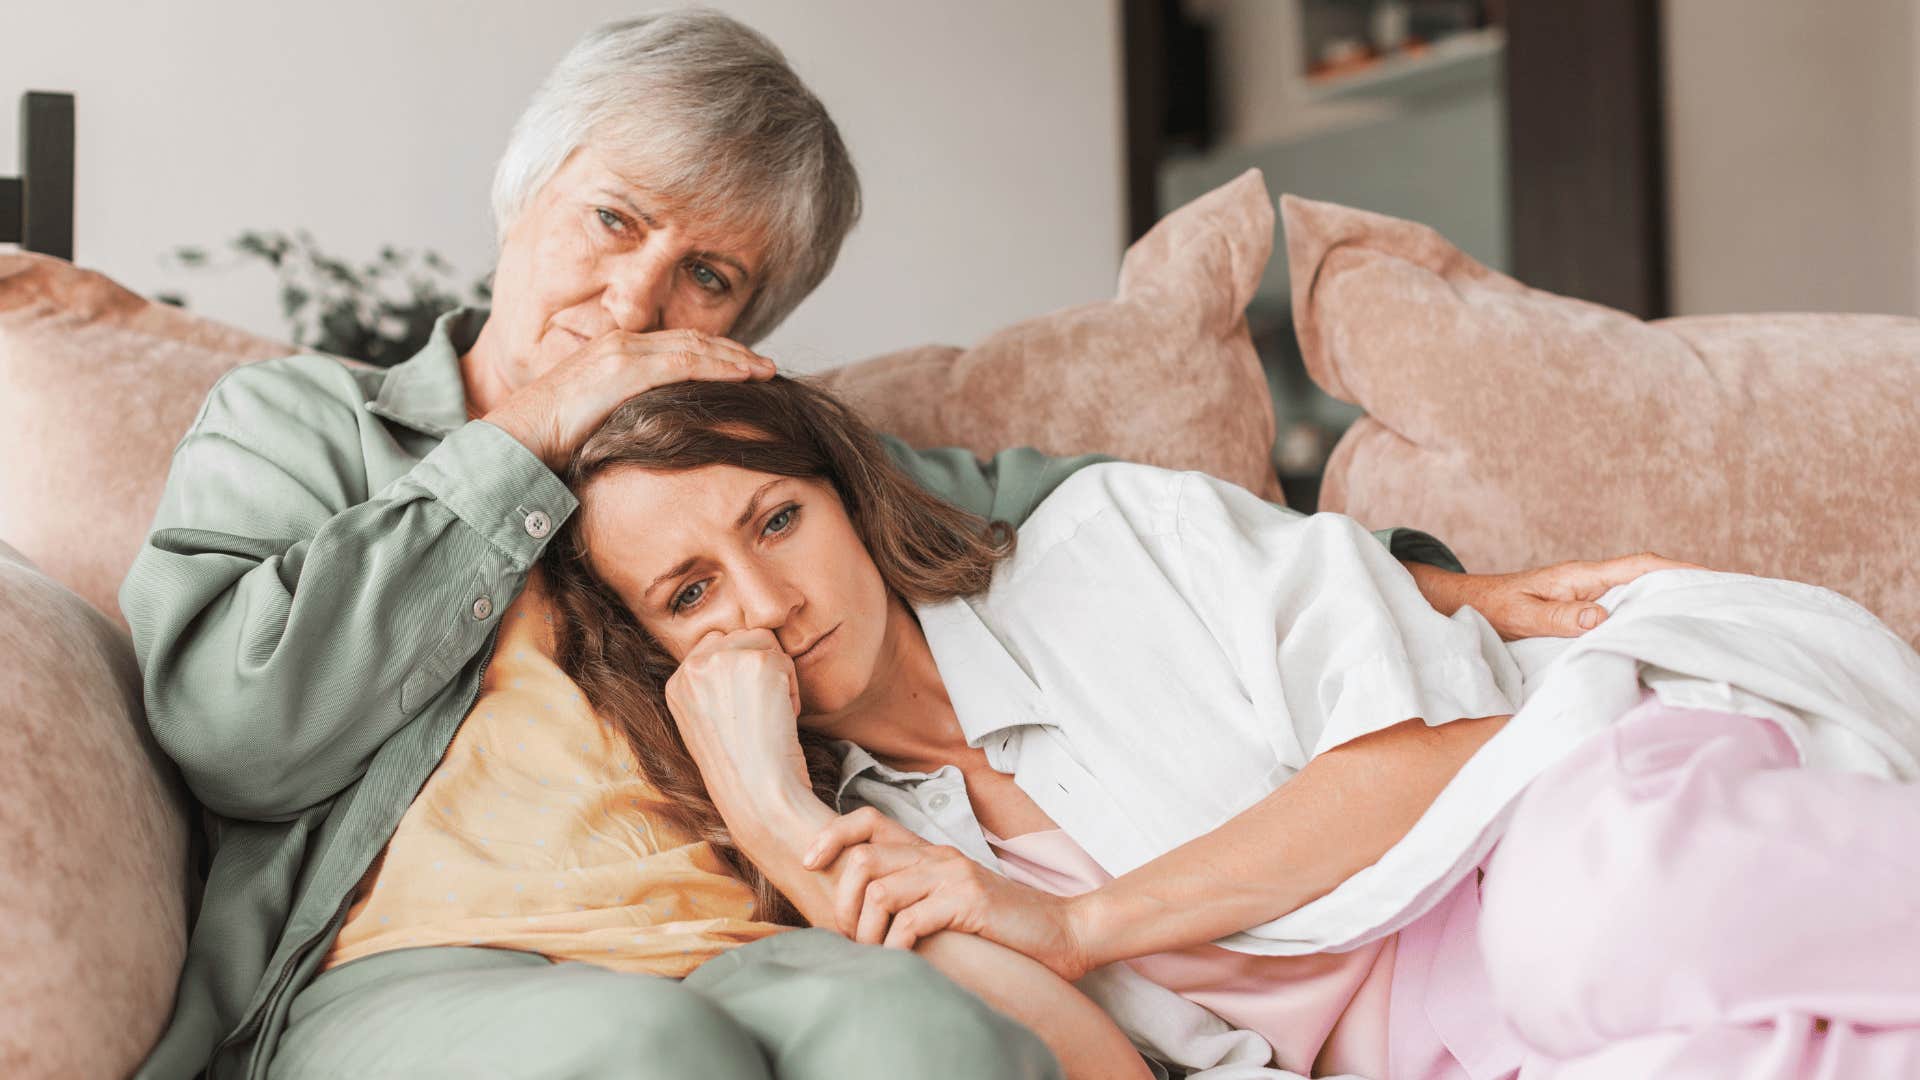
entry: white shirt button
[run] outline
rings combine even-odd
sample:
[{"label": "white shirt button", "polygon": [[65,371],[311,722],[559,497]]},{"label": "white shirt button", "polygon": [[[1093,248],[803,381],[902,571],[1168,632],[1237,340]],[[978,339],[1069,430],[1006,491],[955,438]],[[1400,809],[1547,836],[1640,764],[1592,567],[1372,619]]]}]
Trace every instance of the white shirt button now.
[{"label": "white shirt button", "polygon": [[950,798],[947,794],[941,793],[933,796],[929,801],[929,805],[931,809],[937,812],[942,810],[950,803]]},{"label": "white shirt button", "polygon": [[535,510],[528,514],[524,522],[525,531],[534,539],[541,539],[547,536],[551,529],[551,518],[543,511]]},{"label": "white shirt button", "polygon": [[484,621],[489,618],[493,611],[493,603],[489,596],[483,595],[475,600],[472,607],[472,613],[475,620]]}]

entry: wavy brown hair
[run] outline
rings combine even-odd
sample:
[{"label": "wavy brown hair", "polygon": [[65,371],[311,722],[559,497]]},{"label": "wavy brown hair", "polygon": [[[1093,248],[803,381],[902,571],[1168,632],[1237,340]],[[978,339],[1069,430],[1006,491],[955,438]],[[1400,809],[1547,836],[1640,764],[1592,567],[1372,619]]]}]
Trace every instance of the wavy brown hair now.
[{"label": "wavy brown hair", "polygon": [[[851,409],[826,392],[801,381],[777,377],[759,382],[688,381],[659,387],[625,401],[577,451],[565,471],[566,484],[585,500],[595,478],[624,467],[677,472],[717,464],[788,477],[818,478],[832,484],[888,589],[910,603],[929,603],[984,591],[998,561],[1013,551],[1012,526],[976,517],[924,491],[891,458],[875,434]],[[756,919],[801,924],[797,909],[738,851],[667,708],[664,686],[679,664],[640,624],[613,588],[594,574],[583,534],[584,506],[557,535],[544,558],[560,613],[558,664],[579,686],[598,715],[624,732],[648,781],[660,790],[679,824],[716,849],[756,895]],[[802,730],[800,737],[814,792],[832,808],[840,766],[825,737]]]}]

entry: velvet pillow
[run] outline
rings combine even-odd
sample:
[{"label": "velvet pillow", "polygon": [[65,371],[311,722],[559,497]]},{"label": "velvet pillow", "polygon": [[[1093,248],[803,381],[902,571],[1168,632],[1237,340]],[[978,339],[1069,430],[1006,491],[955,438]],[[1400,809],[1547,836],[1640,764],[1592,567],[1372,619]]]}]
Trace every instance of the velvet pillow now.
[{"label": "velvet pillow", "polygon": [[1814,582],[1858,600],[1911,642],[1920,637],[1920,319],[1876,315],[1782,314],[1685,317],[1648,322],[1605,307],[1534,290],[1475,262],[1425,226],[1341,206],[1282,196],[1295,321],[1309,373],[1329,394],[1368,410],[1338,444],[1326,468],[1320,505],[1372,524],[1390,522],[1428,530],[1448,542],[1471,571],[1490,572],[1650,550],[1720,569]]},{"label": "velvet pillow", "polygon": [[170,1015],[185,950],[190,890],[185,793],[147,731],[133,649],[125,631],[0,542],[0,794],[0,951],[7,959],[0,981],[0,1076],[125,1077],[142,1061]]},{"label": "velvet pillow", "polygon": [[[32,1060],[63,1075],[121,1075],[143,1056],[168,1014],[185,942],[186,825],[175,774],[154,750],[141,717],[140,683],[117,604],[116,591],[149,527],[175,446],[218,376],[245,361],[290,353],[293,348],[145,300],[99,274],[42,256],[0,253],[0,420],[9,448],[0,463],[0,533],[45,570],[0,558],[0,644],[11,680],[0,703],[1,761],[20,765],[0,801],[0,838],[11,866],[27,868],[0,897],[14,956],[37,957],[1,984],[0,1064]],[[1278,499],[1268,457],[1273,435],[1272,406],[1242,315],[1271,251],[1273,209],[1258,173],[1250,173],[1169,216],[1126,254],[1116,299],[1026,320],[967,350],[930,346],[868,361],[828,375],[829,386],[856,399],[875,423],[920,445],[964,445],[983,455],[1017,444],[1063,453],[1097,450],[1165,466],[1204,469]]]},{"label": "velvet pillow", "polygon": [[1098,451],[1136,462],[1208,472],[1276,500],[1282,498],[1270,460],[1275,423],[1269,392],[1243,316],[1271,254],[1274,208],[1258,169],[1250,171],[1168,215],[1125,253],[1114,298],[1029,318],[999,331],[968,349],[928,344],[827,372],[823,383],[855,404],[870,422],[918,447],[963,446],[984,457],[1008,446],[1031,446],[1056,455]]},{"label": "velvet pillow", "polygon": [[136,295],[105,276],[50,257],[24,253],[0,253],[0,431],[5,431],[6,453],[0,464],[0,536],[121,626],[116,592],[153,519],[174,446],[190,425],[207,391],[223,372],[248,360],[293,353],[293,347],[251,335]]},{"label": "velvet pillow", "polygon": [[[920,446],[964,446],[983,456],[1021,444],[1060,454],[1101,451],[1129,460],[1208,471],[1278,500],[1281,496],[1269,463],[1274,424],[1270,399],[1242,316],[1271,252],[1273,208],[1258,171],[1252,171],[1169,215],[1126,253],[1116,298],[1028,319],[968,349],[925,345],[828,372],[824,383],[857,403],[871,422]],[[118,623],[117,590],[151,522],[174,447],[218,376],[244,361],[292,353],[294,348],[144,299],[103,276],[41,255],[0,253],[0,429],[8,432],[9,452],[0,466],[0,535]]]}]

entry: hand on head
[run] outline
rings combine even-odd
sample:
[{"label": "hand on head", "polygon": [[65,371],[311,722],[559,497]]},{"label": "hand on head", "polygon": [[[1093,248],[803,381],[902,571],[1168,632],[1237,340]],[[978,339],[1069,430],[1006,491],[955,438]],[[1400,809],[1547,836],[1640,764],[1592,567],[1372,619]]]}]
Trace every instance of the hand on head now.
[{"label": "hand on head", "polygon": [[767,379],[778,373],[773,362],[732,340],[692,330],[668,330],[646,334],[614,330],[582,345],[576,352],[512,394],[504,403],[481,418],[503,429],[539,456],[548,467],[558,473],[577,448],[621,402],[655,387],[688,380],[739,381]]}]

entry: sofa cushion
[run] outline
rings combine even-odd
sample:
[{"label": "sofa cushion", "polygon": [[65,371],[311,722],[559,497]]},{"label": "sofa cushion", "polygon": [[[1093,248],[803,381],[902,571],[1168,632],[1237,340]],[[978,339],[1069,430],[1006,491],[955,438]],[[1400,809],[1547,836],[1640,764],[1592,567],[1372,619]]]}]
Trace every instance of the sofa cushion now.
[{"label": "sofa cushion", "polygon": [[189,426],[209,388],[221,374],[244,361],[294,352],[292,348],[141,297],[102,275],[44,255],[0,252],[0,431],[6,431],[8,452],[0,463],[0,535],[118,624],[117,590],[152,520],[173,448]]},{"label": "sofa cushion", "polygon": [[1326,469],[1320,505],[1369,522],[1411,525],[1443,537],[1471,571],[1492,572],[1648,550],[1720,569],[1813,582],[1864,603],[1899,634],[1920,643],[1920,328],[1918,319],[1876,315],[1784,314],[1684,317],[1647,322],[1605,307],[1534,290],[1475,262],[1424,225],[1285,195],[1282,202],[1297,331],[1310,375],[1330,394],[1368,410],[1336,447]]},{"label": "sofa cushion", "polygon": [[[1281,495],[1269,464],[1274,422],[1267,388],[1242,315],[1270,255],[1273,208],[1258,171],[1252,171],[1168,216],[1125,254],[1116,298],[1020,321],[968,350],[935,345],[889,354],[823,375],[825,385],[855,402],[875,425],[920,446],[964,446],[983,456],[1020,444],[1060,454],[1093,451],[1170,467],[1203,469],[1276,499]],[[104,276],[44,255],[0,253],[0,430],[8,431],[11,451],[0,464],[0,535],[118,623],[117,590],[152,520],[173,449],[214,381],[245,361],[292,353],[293,347],[142,298]]]},{"label": "sofa cushion", "polygon": [[1008,446],[1028,445],[1056,455],[1098,451],[1132,461],[1209,472],[1274,499],[1282,497],[1270,461],[1275,428],[1271,399],[1243,316],[1271,253],[1274,208],[1258,170],[1250,171],[1168,215],[1125,253],[1115,298],[1033,317],[1003,329],[968,349],[929,344],[827,372],[822,382],[855,404],[873,425],[918,446],[963,446],[984,457]]},{"label": "sofa cushion", "polygon": [[185,951],[190,888],[185,794],[143,723],[140,679],[128,634],[5,544],[0,542],[0,733],[0,943],[7,960],[0,982],[0,1076],[126,1076],[140,1062],[168,1019]]}]

